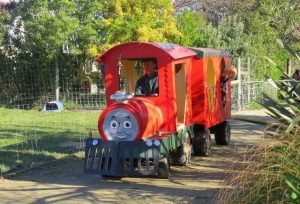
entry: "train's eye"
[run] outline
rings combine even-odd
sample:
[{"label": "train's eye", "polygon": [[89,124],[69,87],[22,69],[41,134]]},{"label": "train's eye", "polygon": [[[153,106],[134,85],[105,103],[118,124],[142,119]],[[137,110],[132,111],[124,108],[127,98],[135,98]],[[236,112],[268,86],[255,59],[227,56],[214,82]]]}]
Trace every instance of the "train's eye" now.
[{"label": "train's eye", "polygon": [[126,128],[131,128],[132,125],[130,121],[126,121],[123,123],[123,127]]},{"label": "train's eye", "polygon": [[118,128],[118,122],[115,120],[111,120],[110,123],[110,127],[114,129],[114,128]]}]

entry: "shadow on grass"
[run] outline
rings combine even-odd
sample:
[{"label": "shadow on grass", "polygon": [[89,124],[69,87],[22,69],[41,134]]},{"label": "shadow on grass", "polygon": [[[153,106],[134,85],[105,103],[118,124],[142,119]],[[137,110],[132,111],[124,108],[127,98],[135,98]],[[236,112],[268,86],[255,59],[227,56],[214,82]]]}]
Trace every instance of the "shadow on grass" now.
[{"label": "shadow on grass", "polygon": [[8,137],[3,139],[12,140],[11,142],[7,141],[9,145],[4,145],[0,146],[0,172],[3,173],[4,172],[9,173],[9,172],[27,168],[34,166],[36,164],[46,162],[67,156],[68,154],[73,153],[80,150],[80,148],[72,146],[62,146],[58,145],[65,142],[74,141],[82,142],[84,138],[79,132],[65,131],[57,133],[38,131],[39,132],[27,131],[26,135],[22,135],[17,138],[9,138],[9,133],[16,131],[13,129],[2,129],[1,132],[4,133],[8,133]]}]

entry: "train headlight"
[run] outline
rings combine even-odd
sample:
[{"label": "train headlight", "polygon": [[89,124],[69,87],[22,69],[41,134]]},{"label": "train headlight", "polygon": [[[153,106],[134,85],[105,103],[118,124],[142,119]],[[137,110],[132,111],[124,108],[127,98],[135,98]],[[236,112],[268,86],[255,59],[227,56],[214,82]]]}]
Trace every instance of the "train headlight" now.
[{"label": "train headlight", "polygon": [[108,140],[128,141],[132,141],[137,137],[139,128],[137,118],[129,111],[123,108],[116,108],[108,113],[105,118],[102,125],[103,131]]},{"label": "train headlight", "polygon": [[98,140],[96,139],[95,138],[92,142],[92,143],[94,146],[98,145]]}]

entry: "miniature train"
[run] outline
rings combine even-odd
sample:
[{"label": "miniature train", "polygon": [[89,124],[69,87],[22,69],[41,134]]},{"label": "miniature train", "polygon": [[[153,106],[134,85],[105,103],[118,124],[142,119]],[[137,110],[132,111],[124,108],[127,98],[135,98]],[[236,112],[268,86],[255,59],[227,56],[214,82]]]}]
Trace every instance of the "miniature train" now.
[{"label": "miniature train", "polygon": [[[230,80],[234,77],[235,72],[230,64],[230,54],[223,50],[200,48],[187,48],[174,44],[139,42],[128,42],[113,47],[95,59],[102,66],[105,81],[107,106],[100,115],[98,123],[100,138],[90,138],[86,140],[84,168],[85,172],[117,177],[130,176],[157,176],[161,178],[168,178],[170,165],[184,165],[189,162],[192,154],[196,156],[209,156],[211,147],[211,133],[215,133],[215,140],[217,145],[228,145],[230,140],[230,126],[229,121],[231,114]],[[137,69],[141,68],[140,73],[143,73],[142,62],[148,59],[155,59],[157,63],[158,89],[158,94],[152,95],[135,95],[135,85],[139,77]],[[126,85],[120,88],[124,81]]]}]

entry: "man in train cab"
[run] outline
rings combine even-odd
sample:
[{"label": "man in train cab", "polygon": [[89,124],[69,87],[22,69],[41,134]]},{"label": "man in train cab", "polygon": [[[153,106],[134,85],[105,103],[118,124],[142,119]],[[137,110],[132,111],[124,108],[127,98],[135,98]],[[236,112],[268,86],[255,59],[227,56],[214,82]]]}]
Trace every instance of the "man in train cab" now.
[{"label": "man in train cab", "polygon": [[137,82],[135,88],[135,95],[157,96],[159,92],[158,87],[158,79],[157,66],[157,62],[155,58],[150,58],[152,59],[147,59],[143,61],[144,68],[145,74],[137,80]]}]

